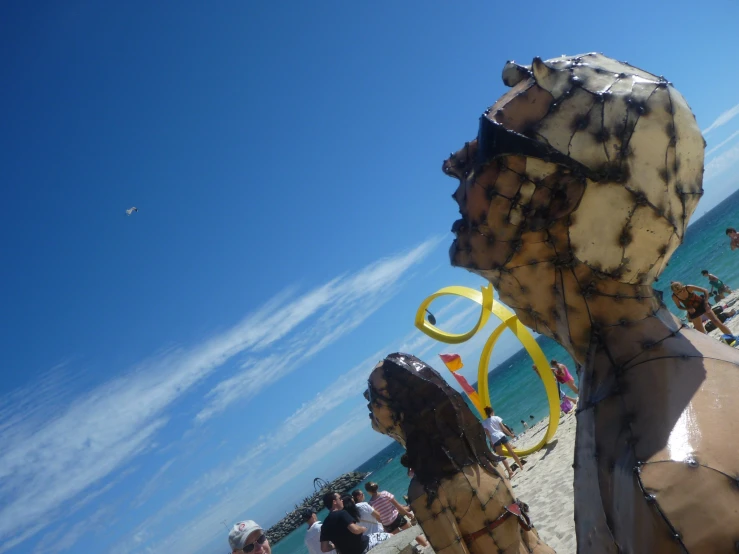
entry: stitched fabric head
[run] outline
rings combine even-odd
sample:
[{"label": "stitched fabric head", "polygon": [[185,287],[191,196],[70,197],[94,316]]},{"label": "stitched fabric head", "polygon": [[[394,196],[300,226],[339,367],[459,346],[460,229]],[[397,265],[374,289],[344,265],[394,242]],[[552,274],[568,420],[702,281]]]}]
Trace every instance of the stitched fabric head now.
[{"label": "stitched fabric head", "polygon": [[508,62],[503,71],[503,82],[512,88],[482,115],[478,137],[444,162],[443,171],[461,181],[454,195],[463,217],[452,226],[457,238],[449,251],[452,264],[470,269],[495,283],[517,253],[521,255],[534,240],[525,241],[526,235],[536,233],[537,240],[559,241],[561,263],[581,262],[593,270],[624,283],[651,283],[661,272],[675,248],[680,244],[690,217],[702,192],[703,153],[705,144],[694,117],[684,98],[665,79],[596,53],[543,61],[537,57],[529,67]]},{"label": "stitched fabric head", "polygon": [[474,464],[479,464],[498,474],[491,463],[498,460],[487,448],[483,428],[460,394],[447,384],[445,380],[432,368],[416,357],[407,354],[395,353],[389,355],[374,368],[368,380],[367,400],[373,427],[377,431],[389,435],[406,446],[408,467],[412,468],[416,476],[433,498],[433,492],[442,478],[455,474],[463,467]]}]

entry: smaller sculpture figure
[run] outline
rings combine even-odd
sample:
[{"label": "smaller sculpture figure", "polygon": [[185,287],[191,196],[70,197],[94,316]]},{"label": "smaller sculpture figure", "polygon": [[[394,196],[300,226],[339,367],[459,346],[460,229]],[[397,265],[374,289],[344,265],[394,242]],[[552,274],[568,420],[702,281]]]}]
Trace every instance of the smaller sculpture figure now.
[{"label": "smaller sculpture figure", "polygon": [[409,488],[408,499],[417,520],[437,554],[547,554],[555,552],[540,540],[528,517],[528,507],[515,498],[509,482],[496,467],[501,459],[489,450],[481,423],[473,414],[459,393],[449,386],[435,370],[417,358],[407,354],[395,353],[388,356],[375,367],[370,376],[365,397],[368,401],[373,429],[392,437],[406,448],[408,467],[413,467],[414,475]]}]

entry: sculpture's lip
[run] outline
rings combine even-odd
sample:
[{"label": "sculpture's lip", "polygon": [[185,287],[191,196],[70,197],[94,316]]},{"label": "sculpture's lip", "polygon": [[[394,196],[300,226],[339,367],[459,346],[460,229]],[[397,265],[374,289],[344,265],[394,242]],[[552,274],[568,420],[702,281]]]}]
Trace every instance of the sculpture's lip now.
[{"label": "sculpture's lip", "polygon": [[463,214],[462,217],[454,221],[451,228],[451,231],[455,236],[464,231],[468,225],[468,220]]}]

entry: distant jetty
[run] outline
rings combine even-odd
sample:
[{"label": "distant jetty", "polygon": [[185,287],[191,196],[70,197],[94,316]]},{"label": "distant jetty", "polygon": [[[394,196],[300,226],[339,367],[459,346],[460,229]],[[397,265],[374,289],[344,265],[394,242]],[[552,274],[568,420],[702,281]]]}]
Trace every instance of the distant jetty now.
[{"label": "distant jetty", "polygon": [[351,472],[341,476],[323,487],[317,492],[310,496],[303,499],[300,505],[295,505],[295,509],[266,532],[267,537],[271,544],[275,544],[287,535],[304,524],[301,514],[302,510],[308,508],[318,512],[325,507],[323,505],[322,497],[326,492],[333,491],[342,494],[348,492],[367,477],[370,473]]}]

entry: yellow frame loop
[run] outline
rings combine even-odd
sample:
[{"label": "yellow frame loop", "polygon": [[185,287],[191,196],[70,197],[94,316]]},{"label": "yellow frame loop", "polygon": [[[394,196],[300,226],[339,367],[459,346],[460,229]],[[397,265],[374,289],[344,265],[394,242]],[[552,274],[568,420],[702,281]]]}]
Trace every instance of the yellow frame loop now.
[{"label": "yellow frame loop", "polygon": [[[560,406],[557,386],[555,378],[549,367],[546,357],[531,333],[518,319],[516,315],[501,304],[494,301],[494,290],[491,283],[479,292],[468,287],[452,286],[443,288],[426,298],[420,305],[415,318],[415,326],[425,334],[438,341],[450,344],[461,344],[473,337],[487,322],[491,314],[499,318],[502,323],[493,331],[483,347],[478,368],[478,395],[485,406],[492,406],[489,393],[488,378],[489,364],[494,346],[505,329],[510,329],[526,350],[536,366],[538,374],[544,385],[549,407],[549,419],[547,429],[542,438],[535,446],[521,450],[515,449],[516,454],[524,456],[539,450],[554,437],[559,423]],[[447,295],[458,296],[466,298],[480,305],[482,309],[476,325],[468,333],[454,334],[445,332],[426,321],[425,313],[434,299]],[[480,407],[476,406],[481,416],[486,417]]]},{"label": "yellow frame loop", "polygon": [[[493,301],[492,286],[483,288],[480,292],[468,287],[456,286],[444,287],[424,300],[417,311],[414,325],[428,336],[438,341],[450,344],[457,344],[465,342],[474,336],[486,323],[492,313]],[[426,310],[435,299],[447,295],[464,297],[481,305],[482,309],[477,323],[468,333],[458,334],[453,334],[442,331],[427,321],[425,317]]]}]

